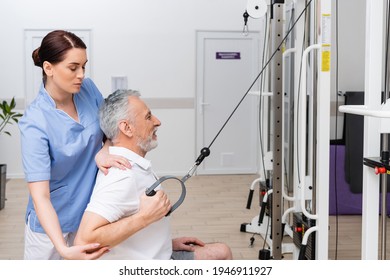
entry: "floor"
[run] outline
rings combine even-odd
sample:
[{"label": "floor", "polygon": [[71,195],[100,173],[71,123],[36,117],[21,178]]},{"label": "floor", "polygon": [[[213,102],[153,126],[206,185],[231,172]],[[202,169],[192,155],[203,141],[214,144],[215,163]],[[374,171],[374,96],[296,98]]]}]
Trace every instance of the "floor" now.
[{"label": "floor", "polygon": [[[173,236],[195,236],[206,242],[215,242],[219,241],[227,243],[232,249],[234,259],[241,260],[258,260],[260,250],[268,247],[261,236],[256,233],[241,231],[242,225],[249,223],[259,214],[258,192],[256,188],[250,209],[246,209],[250,185],[257,175],[220,175],[216,176],[195,176],[186,181],[187,195],[183,204],[171,215]],[[0,211],[0,260],[18,260],[23,258],[24,215],[28,194],[25,182],[19,179],[8,180],[6,187],[6,197],[5,208]],[[347,216],[329,216],[329,244],[328,259],[351,260],[361,259],[361,215],[351,215]],[[178,198],[180,187],[174,180],[163,184],[173,202]],[[285,260],[293,259],[293,254],[288,252],[282,255]],[[291,237],[287,236],[283,239],[283,243],[292,244]],[[387,249],[387,259],[390,259],[390,249]],[[389,222],[387,224],[387,233],[390,229]],[[253,244],[250,243],[253,236]]]}]

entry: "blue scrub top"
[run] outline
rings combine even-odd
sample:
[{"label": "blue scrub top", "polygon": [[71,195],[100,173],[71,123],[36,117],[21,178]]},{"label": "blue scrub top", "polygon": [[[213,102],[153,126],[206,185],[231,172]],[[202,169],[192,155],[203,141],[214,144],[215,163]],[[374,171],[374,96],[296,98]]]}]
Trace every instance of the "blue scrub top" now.
[{"label": "blue scrub top", "polygon": [[[74,102],[78,113],[79,123],[64,112],[57,109],[55,103],[42,84],[38,95],[25,112],[19,123],[21,138],[22,157],[26,181],[31,182],[50,180],[50,198],[59,218],[63,233],[77,231],[85,208],[89,201],[95,181],[97,167],[94,158],[96,154],[102,147],[103,135],[99,125],[98,109],[103,100],[102,95],[91,79],[84,79],[79,93],[73,95]],[[45,233],[38,219],[30,195],[26,213],[26,222],[30,214],[30,227],[34,232]]]}]

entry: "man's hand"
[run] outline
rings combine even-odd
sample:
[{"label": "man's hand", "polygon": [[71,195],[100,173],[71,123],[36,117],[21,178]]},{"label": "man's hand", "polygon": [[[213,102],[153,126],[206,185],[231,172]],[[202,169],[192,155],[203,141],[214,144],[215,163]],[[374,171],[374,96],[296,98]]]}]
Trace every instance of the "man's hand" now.
[{"label": "man's hand", "polygon": [[159,220],[165,216],[169,211],[172,207],[169,199],[168,198],[166,193],[159,189],[154,196],[148,196],[144,193],[140,198],[140,206],[138,214],[143,216],[146,224],[148,225]]},{"label": "man's hand", "polygon": [[205,246],[205,243],[198,239],[194,237],[179,237],[181,238],[176,238],[172,240],[172,249],[175,251],[195,251],[194,246],[198,246],[202,247]]}]

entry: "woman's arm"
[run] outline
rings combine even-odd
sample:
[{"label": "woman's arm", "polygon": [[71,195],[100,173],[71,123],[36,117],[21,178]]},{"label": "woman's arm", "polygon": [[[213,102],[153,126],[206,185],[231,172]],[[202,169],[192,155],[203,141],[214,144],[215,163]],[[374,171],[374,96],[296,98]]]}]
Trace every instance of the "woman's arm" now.
[{"label": "woman's arm", "polygon": [[116,155],[113,155],[109,154],[109,146],[113,146],[111,141],[107,139],[104,144],[101,150],[96,154],[95,159],[96,164],[101,171],[106,175],[107,175],[109,167],[113,167],[113,166],[123,170],[127,168],[131,168],[131,166],[128,160],[124,157]]},{"label": "woman's arm", "polygon": [[98,258],[107,251],[107,248],[103,248],[91,254],[87,253],[91,250],[95,249],[101,245],[99,244],[88,244],[84,246],[78,246],[68,247],[64,239],[57,214],[50,200],[49,181],[41,181],[37,182],[32,182],[27,184],[31,195],[38,218],[43,228],[53,243],[56,249],[61,256],[66,259],[94,259]]}]

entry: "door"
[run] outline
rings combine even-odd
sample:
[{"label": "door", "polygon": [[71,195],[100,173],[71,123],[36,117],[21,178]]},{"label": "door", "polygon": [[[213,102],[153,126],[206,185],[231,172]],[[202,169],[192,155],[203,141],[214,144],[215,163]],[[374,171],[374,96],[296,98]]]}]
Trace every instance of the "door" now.
[{"label": "door", "polygon": [[[248,90],[258,74],[261,63],[259,59],[260,55],[259,41],[260,33],[250,33],[244,37],[241,32],[197,32],[197,134],[197,154],[204,147],[210,147],[210,154],[198,168],[198,174],[252,174],[258,172],[258,96],[248,93],[224,127],[227,120]],[[250,91],[259,90],[257,84]]]}]

